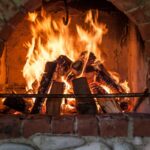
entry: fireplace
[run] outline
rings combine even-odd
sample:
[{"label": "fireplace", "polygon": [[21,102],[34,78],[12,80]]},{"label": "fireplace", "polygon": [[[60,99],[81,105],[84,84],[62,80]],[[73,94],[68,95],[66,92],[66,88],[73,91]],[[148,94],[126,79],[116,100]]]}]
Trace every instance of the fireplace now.
[{"label": "fireplace", "polygon": [[[91,149],[95,147],[100,150],[103,147],[107,149],[143,148],[146,143],[145,149],[149,147],[149,138],[145,139],[141,137],[149,137],[150,131],[146,130],[149,125],[149,76],[149,49],[148,12],[149,3],[137,1],[133,2],[128,1],[124,2],[115,0],[109,1],[103,0],[99,2],[72,0],[65,1],[61,0],[56,1],[52,0],[46,1],[36,0],[31,1],[25,0],[21,2],[14,1],[1,3],[2,9],[2,28],[0,34],[1,61],[0,62],[0,91],[1,95],[0,110],[1,114],[0,119],[1,139],[7,139],[1,142],[0,147],[22,147],[46,149],[50,149],[49,144],[52,149],[65,149],[69,148],[78,149]],[[69,139],[71,144],[63,144]],[[6,7],[11,10],[7,15]],[[19,139],[23,136],[26,139]],[[51,142],[58,143],[53,145]],[[68,95],[73,98],[67,98]],[[17,8],[17,13],[14,8]]]}]

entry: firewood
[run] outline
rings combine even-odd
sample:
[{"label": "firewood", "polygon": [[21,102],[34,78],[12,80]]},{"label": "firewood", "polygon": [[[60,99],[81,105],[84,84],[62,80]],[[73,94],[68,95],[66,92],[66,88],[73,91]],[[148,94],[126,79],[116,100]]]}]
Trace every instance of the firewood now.
[{"label": "firewood", "polygon": [[26,102],[23,98],[15,98],[7,97],[4,102],[3,104],[11,109],[13,109],[20,112],[27,113],[28,112]]},{"label": "firewood", "polygon": [[[103,111],[103,112],[110,113],[117,113],[121,112],[121,109],[119,105],[114,99],[110,98],[97,98],[97,101],[98,103],[101,107]],[[94,94],[103,94],[101,95],[108,93],[101,87],[97,85],[99,84],[93,84],[91,88]]]},{"label": "firewood", "polygon": [[95,66],[89,65],[87,65],[85,69],[85,73],[95,72],[96,71],[94,67]]},{"label": "firewood", "polygon": [[[96,114],[97,112],[96,103],[95,105],[95,100],[92,98],[79,98],[75,99],[77,100],[77,110],[79,114]],[[80,77],[82,78],[77,78],[72,81],[73,85],[74,94],[91,94],[91,92],[88,85],[87,80],[85,77]]]},{"label": "firewood", "polygon": [[79,74],[80,76],[83,66],[83,62],[80,60],[76,60],[78,61],[73,62],[69,71],[67,75],[66,74],[66,79],[68,83],[72,84],[72,80],[75,79]]},{"label": "firewood", "polygon": [[[61,100],[61,98],[48,98],[46,102],[46,113],[49,115],[60,115]],[[64,90],[64,84],[63,82],[59,82],[53,81],[52,86],[50,92],[50,94],[63,94]]]},{"label": "firewood", "polygon": [[67,56],[63,55],[62,55],[60,56],[59,56],[57,60],[55,61],[57,61],[57,65],[59,65],[62,70],[62,72],[61,72],[63,76],[67,71],[68,71],[72,63],[72,62]]},{"label": "firewood", "polygon": [[[81,53],[78,60],[77,60],[73,63],[72,64],[72,68],[73,72],[75,75],[79,75],[82,71],[83,67],[87,57],[87,53],[89,52],[85,51]],[[90,65],[93,64],[96,58],[94,54],[91,52],[90,51],[89,57],[87,63],[86,71],[87,69],[87,71],[91,69],[93,69],[95,68]]]},{"label": "firewood", "polygon": [[90,65],[94,63],[96,59],[96,57],[92,51],[91,53],[90,51],[89,56],[87,56],[88,52],[89,51],[83,51],[80,56],[80,59],[84,60],[88,57],[89,57],[87,63],[87,65]]},{"label": "firewood", "polygon": [[[51,85],[51,81],[56,68],[57,63],[55,62],[47,62],[45,66],[45,70],[41,81],[40,84],[38,91],[38,94],[47,94],[50,86]],[[33,114],[39,113],[41,109],[43,102],[44,104],[45,98],[36,98],[34,105],[31,112]]]},{"label": "firewood", "polygon": [[81,73],[83,66],[83,61],[82,60],[78,60],[76,61],[72,64],[72,68],[74,71],[76,75],[77,73],[77,75]]},{"label": "firewood", "polygon": [[97,100],[103,111],[107,113],[120,113],[121,111],[121,109],[117,103],[112,99],[107,99],[109,98],[102,99],[98,98]]},{"label": "firewood", "polygon": [[125,92],[123,88],[118,84],[115,82],[115,81],[108,72],[105,68],[103,64],[101,64],[98,66],[97,73],[96,81],[102,84],[106,85],[111,88],[112,91],[113,89],[113,92],[118,93],[120,93]]}]

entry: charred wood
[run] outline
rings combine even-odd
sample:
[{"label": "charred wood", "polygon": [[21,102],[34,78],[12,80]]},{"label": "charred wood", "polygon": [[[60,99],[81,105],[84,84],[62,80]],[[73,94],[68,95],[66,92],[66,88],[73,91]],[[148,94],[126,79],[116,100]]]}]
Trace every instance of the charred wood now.
[{"label": "charred wood", "polygon": [[[60,115],[61,103],[62,99],[60,98],[48,98],[46,102],[46,113],[49,115]],[[54,81],[52,84],[51,91],[50,89],[50,94],[63,94],[64,92],[64,83],[62,82],[58,82]]]},{"label": "charred wood", "polygon": [[[45,66],[45,70],[41,81],[40,84],[38,91],[38,94],[47,94],[51,83],[52,78],[56,68],[57,63],[55,62],[47,62]],[[44,104],[45,98],[37,98],[35,101],[34,105],[31,112],[33,114],[39,113],[41,109],[43,102]]]},{"label": "charred wood", "polygon": [[27,113],[28,112],[26,102],[23,98],[13,98],[7,97],[9,98],[6,98],[3,104],[11,109],[13,109],[20,112]]},{"label": "charred wood", "polygon": [[99,67],[97,70],[97,74],[96,81],[103,84],[103,82],[105,86],[106,85],[112,89],[115,93],[118,93],[125,92],[123,88],[118,84],[115,82],[115,81],[108,72],[103,65],[104,64],[101,64],[97,67]]},{"label": "charred wood", "polygon": [[[76,99],[77,101],[77,110],[79,114],[96,114],[97,112],[96,103],[95,105],[95,100],[92,98],[80,98]],[[83,77],[75,79],[72,81],[73,85],[74,94],[91,94],[91,92],[88,85],[87,80],[85,77]]]},{"label": "charred wood", "polygon": [[88,61],[87,60],[87,65],[90,65],[94,63],[96,59],[96,57],[92,51],[91,53],[90,51],[89,56],[88,55],[88,51],[83,51],[80,56],[81,59],[84,60],[88,57]]},{"label": "charred wood", "polygon": [[85,72],[86,73],[95,72],[95,70],[94,66],[90,65],[88,65],[87,67],[86,65]]},{"label": "charred wood", "polygon": [[[115,100],[106,98],[105,99],[97,98],[97,101],[99,105],[100,105],[103,112],[108,113],[117,113],[121,112],[121,109],[119,105]],[[92,90],[94,94],[103,94],[101,95],[108,93],[101,87],[97,85],[99,84],[93,84],[91,87]]]},{"label": "charred wood", "polygon": [[61,67],[63,71],[63,73],[65,73],[69,70],[72,63],[72,62],[67,56],[63,55],[62,55],[58,57],[57,61],[57,65],[61,66]]},{"label": "charred wood", "polygon": [[80,60],[75,61],[72,65],[72,68],[78,72],[81,72],[83,67],[83,62]]},{"label": "charred wood", "polygon": [[72,80],[76,78],[76,76],[80,75],[81,72],[83,67],[83,62],[80,60],[78,60],[72,63],[70,71],[67,76],[67,80],[69,83],[73,81]]}]

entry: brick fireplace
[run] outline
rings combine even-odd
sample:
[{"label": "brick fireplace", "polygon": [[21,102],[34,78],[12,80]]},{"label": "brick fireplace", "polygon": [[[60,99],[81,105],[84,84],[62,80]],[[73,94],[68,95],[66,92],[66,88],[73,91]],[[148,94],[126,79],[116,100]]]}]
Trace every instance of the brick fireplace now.
[{"label": "brick fireplace", "polygon": [[[37,115],[27,114],[16,115],[4,114],[0,114],[0,150],[7,149],[41,149],[45,150],[62,149],[66,150],[69,149],[81,150],[90,149],[102,150],[100,149],[128,150],[137,149],[146,150],[150,149],[150,132],[149,128],[150,122],[149,98],[147,97],[138,109],[138,112],[133,113],[132,111],[124,113],[92,114],[93,115],[85,114],[86,115],[78,114],[57,116],[36,114]],[[137,93],[144,92],[145,88],[150,88],[150,58],[150,47],[149,40],[150,36],[149,25],[150,12],[149,11],[150,3],[146,0],[110,0],[106,1],[107,6],[100,6],[100,2],[93,5],[90,2],[86,5],[78,0],[69,0],[67,1],[69,8],[69,15],[73,17],[75,22],[76,17],[80,16],[82,12],[92,7],[92,9],[101,8],[102,21],[105,22],[112,31],[108,33],[104,39],[101,49],[105,49],[102,54],[104,58],[108,59],[108,51],[112,48],[109,60],[104,64],[111,70],[119,72],[121,74],[122,80],[128,79],[131,91]],[[53,0],[25,0],[19,1],[15,0],[7,1],[3,0],[0,3],[0,60],[0,93],[8,92],[14,90],[20,93],[25,93],[25,80],[22,75],[21,71],[26,60],[25,59],[27,52],[25,47],[23,47],[24,41],[28,41],[30,39],[29,28],[29,24],[26,18],[28,12],[40,11],[42,6],[48,11],[58,15],[55,16],[63,18],[65,12],[64,7],[64,2],[60,0],[57,2]],[[122,38],[122,45],[121,50],[118,48],[120,43],[117,41]],[[124,65],[125,60],[129,61]],[[118,30],[117,33],[112,30]],[[120,35],[124,35],[123,39]]]}]

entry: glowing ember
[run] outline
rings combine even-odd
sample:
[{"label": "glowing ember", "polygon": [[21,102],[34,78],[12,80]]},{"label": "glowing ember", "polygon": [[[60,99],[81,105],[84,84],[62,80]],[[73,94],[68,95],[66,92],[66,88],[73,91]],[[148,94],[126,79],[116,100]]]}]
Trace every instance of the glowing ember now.
[{"label": "glowing ember", "polygon": [[[97,67],[96,62],[102,64],[104,60],[101,56],[100,46],[102,42],[103,35],[108,32],[106,25],[98,21],[99,16],[98,11],[94,12],[88,11],[85,18],[85,22],[86,28],[80,25],[76,25],[75,34],[77,35],[72,34],[71,31],[70,24],[67,26],[63,25],[62,18],[56,20],[55,21],[53,17],[42,10],[41,14],[36,13],[36,12],[28,14],[28,19],[31,23],[31,28],[32,40],[26,43],[26,46],[28,49],[27,59],[23,69],[23,75],[26,81],[27,85],[27,91],[31,90],[35,93],[37,93],[40,83],[43,73],[44,75],[45,64],[49,61],[55,61],[61,56],[65,56],[73,62],[70,68],[65,71],[63,69],[61,66],[57,65],[57,70],[54,74],[53,79],[54,80],[60,81],[65,83],[65,89],[64,94],[73,94],[71,79],[85,76],[90,84],[91,83],[96,82],[96,76],[98,71]],[[77,112],[75,108],[76,104],[75,99],[63,99],[61,107],[62,109],[62,113],[72,113]],[[127,81],[121,84],[119,80],[119,76],[117,73],[107,72],[108,76],[113,79],[113,81],[121,87],[125,92],[131,91],[127,85]],[[105,83],[99,83],[98,87],[99,86],[108,93],[114,93],[110,86]],[[80,51],[85,50],[87,51]]]}]

